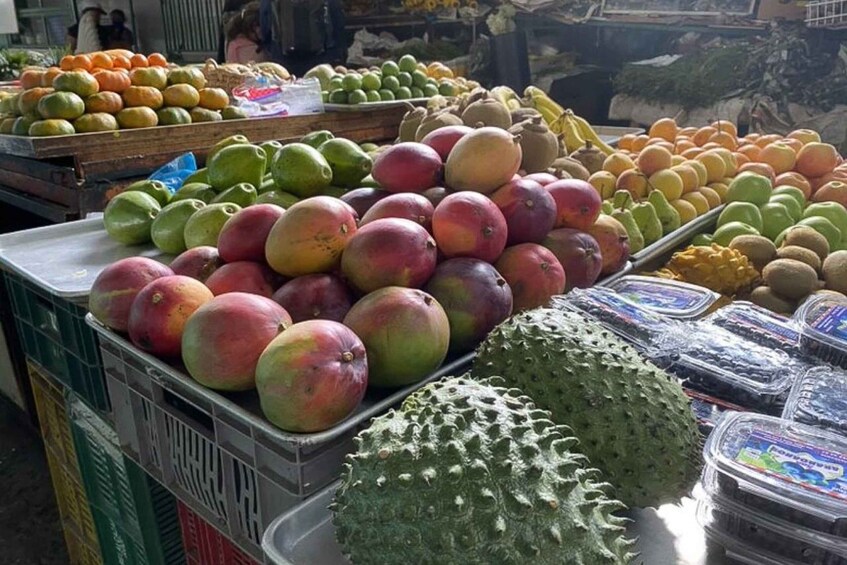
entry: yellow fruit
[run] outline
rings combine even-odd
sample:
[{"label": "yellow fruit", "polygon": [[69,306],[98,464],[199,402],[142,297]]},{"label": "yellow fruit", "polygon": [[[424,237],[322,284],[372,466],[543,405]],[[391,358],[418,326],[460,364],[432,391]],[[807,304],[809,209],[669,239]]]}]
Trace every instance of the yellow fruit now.
[{"label": "yellow fruit", "polygon": [[720,155],[724,161],[725,167],[724,177],[731,177],[735,176],[737,167],[738,167],[737,162],[733,153],[727,149],[723,148],[711,150]]},{"label": "yellow fruit", "polygon": [[597,171],[589,177],[588,181],[597,191],[600,195],[601,199],[605,200],[612,197],[616,189],[616,185],[617,177],[609,171]]},{"label": "yellow fruit", "polygon": [[708,171],[705,166],[700,161],[692,160],[688,160],[682,164],[690,166],[697,173],[698,179],[698,186],[702,186],[708,183]]},{"label": "yellow fruit", "polygon": [[189,109],[199,105],[200,100],[200,96],[197,90],[192,86],[188,84],[175,84],[166,88],[162,94],[166,106],[187,108]]},{"label": "yellow fruit", "polygon": [[669,169],[654,172],[648,179],[648,186],[663,193],[669,202],[678,199],[683,195],[683,181],[677,173]]},{"label": "yellow fruit", "polygon": [[76,119],[73,123],[74,128],[77,133],[82,133],[108,131],[118,130],[119,126],[114,116],[108,113],[91,113],[85,114]]},{"label": "yellow fruit", "polygon": [[682,164],[686,162],[686,158],[680,155],[673,155],[671,160],[672,166],[676,166]]},{"label": "yellow fruit", "polygon": [[636,160],[636,164],[641,171],[648,176],[658,171],[671,168],[673,154],[665,148],[658,145],[651,145],[644,148],[639,154]]},{"label": "yellow fruit", "polygon": [[123,99],[126,107],[133,107],[142,106],[154,109],[158,109],[163,106],[163,97],[161,92],[156,88],[148,86],[130,86],[123,94]]},{"label": "yellow fruit", "polygon": [[44,120],[36,121],[30,125],[28,134],[33,137],[51,136],[70,135],[76,133],[72,124],[68,121],[64,119],[48,119]]},{"label": "yellow fruit", "polygon": [[199,106],[211,110],[222,110],[229,105],[229,98],[225,90],[220,88],[204,88],[199,90]]},{"label": "yellow fruit", "polygon": [[719,198],[722,203],[726,201],[727,196],[728,192],[728,184],[721,182],[715,182],[707,185],[707,187],[711,189],[718,194]]},{"label": "yellow fruit", "polygon": [[679,199],[670,202],[670,205],[674,207],[680,215],[681,225],[685,225],[697,217],[697,210],[693,204],[685,200]]},{"label": "yellow fruit", "polygon": [[65,91],[72,92],[83,98],[83,99],[98,92],[100,88],[99,84],[95,77],[87,72],[78,70],[64,73],[55,77],[53,81],[53,88],[58,91]]},{"label": "yellow fruit", "polygon": [[694,158],[695,160],[700,162],[706,167],[707,173],[707,180],[709,183],[716,182],[725,177],[726,166],[723,157],[719,154],[713,151],[708,151]]},{"label": "yellow fruit", "polygon": [[688,193],[694,191],[700,184],[698,173],[690,166],[684,164],[680,164],[669,169],[679,175],[683,183],[683,193]]},{"label": "yellow fruit", "polygon": [[130,77],[132,85],[137,86],[142,86],[153,87],[162,90],[168,85],[167,76],[167,71],[160,67],[139,67],[133,69],[130,73]]},{"label": "yellow fruit", "polygon": [[696,211],[696,216],[701,216],[707,213],[711,208],[710,203],[704,195],[699,192],[690,192],[682,196],[682,200],[683,200],[693,205]]},{"label": "yellow fruit", "polygon": [[628,156],[618,152],[615,152],[608,156],[605,160],[602,166],[602,170],[609,172],[616,177],[620,176],[625,170],[633,169],[635,168],[635,164],[632,159]]},{"label": "yellow fruit", "polygon": [[729,296],[733,296],[741,290],[748,288],[759,278],[759,274],[746,256],[737,250],[713,244],[709,247],[701,246],[691,246],[682,251],[675,253],[665,267],[656,274],[661,277],[670,278],[699,285]]},{"label": "yellow fruit", "polygon": [[133,107],[125,108],[118,113],[116,117],[121,128],[127,129],[149,127],[158,125],[158,117],[155,111],[148,107],[140,106],[142,107]]},{"label": "yellow fruit", "polygon": [[709,209],[713,209],[719,206],[722,202],[721,196],[717,191],[712,188],[707,186],[696,188],[696,192],[702,194],[708,202]]}]

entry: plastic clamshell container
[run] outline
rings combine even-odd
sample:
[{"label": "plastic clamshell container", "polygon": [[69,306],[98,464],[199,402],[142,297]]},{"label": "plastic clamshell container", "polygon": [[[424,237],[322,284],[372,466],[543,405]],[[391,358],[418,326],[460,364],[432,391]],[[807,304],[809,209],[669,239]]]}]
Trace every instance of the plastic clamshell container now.
[{"label": "plastic clamshell container", "polygon": [[750,413],[727,413],[705,443],[704,454],[708,466],[715,467],[716,479],[714,492],[758,514],[767,515],[787,523],[836,538],[843,544],[847,543],[847,438],[828,431],[766,415]]},{"label": "plastic clamshell container", "polygon": [[822,360],[847,368],[847,297],[842,299],[831,295],[821,295],[807,300],[798,310],[795,315],[800,331],[800,340],[801,350]]},{"label": "plastic clamshell container", "polygon": [[847,436],[847,371],[829,366],[821,366],[810,370],[793,385],[792,389],[783,414],[784,419],[790,420],[827,429]]},{"label": "plastic clamshell container", "polygon": [[800,355],[800,333],[794,320],[775,313],[749,302],[743,301],[737,301],[721,308],[705,319],[709,322],[726,329],[760,345],[780,350],[793,355]]},{"label": "plastic clamshell container", "polygon": [[685,386],[744,407],[780,415],[792,383],[809,369],[807,365],[785,353],[755,344],[729,331],[701,320],[688,325],[684,333],[671,335],[660,345],[660,356],[670,359],[669,371],[685,381]]},{"label": "plastic clamshell container", "polygon": [[653,277],[634,275],[627,275],[611,283],[609,287],[623,297],[647,309],[671,318],[686,320],[696,319],[703,315],[720,298],[719,294],[703,287],[688,283]]},{"label": "plastic clamshell container", "polygon": [[747,411],[744,408],[737,405],[702,393],[694,390],[684,388],[684,392],[691,400],[691,408],[697,420],[699,429],[704,436],[708,436],[718,424],[723,415],[727,411]]},{"label": "plastic clamshell container", "polygon": [[599,287],[593,287],[586,289],[575,289],[564,295],[554,297],[552,304],[556,308],[581,312],[595,319],[605,327],[642,351],[650,350],[669,329],[674,326],[675,322],[653,311],[631,301],[609,288]]}]

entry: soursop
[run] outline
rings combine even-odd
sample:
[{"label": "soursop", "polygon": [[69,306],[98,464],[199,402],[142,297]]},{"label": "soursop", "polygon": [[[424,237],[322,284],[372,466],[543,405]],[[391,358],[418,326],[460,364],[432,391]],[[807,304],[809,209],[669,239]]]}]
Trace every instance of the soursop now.
[{"label": "soursop", "polygon": [[567,427],[553,424],[547,411],[537,409],[530,399],[504,387],[500,378],[477,381],[461,377],[445,379],[426,386],[406,400],[400,409],[377,418],[356,438],[357,452],[349,455],[332,508],[337,539],[353,564],[432,564],[445,565],[494,564],[575,565],[626,564],[635,556],[629,551],[635,542],[624,537],[626,519],[613,515],[625,505],[608,497],[609,484],[598,482],[599,471],[589,468],[587,457],[570,449],[578,442]]},{"label": "soursop", "polygon": [[676,380],[641,357],[635,350],[595,321],[580,313],[550,309],[539,309],[518,315],[495,328],[480,347],[471,373],[477,378],[499,375],[506,379],[507,386],[518,388],[533,399],[540,408],[551,411],[553,422],[570,426],[580,441],[580,449],[616,488],[616,496],[629,506],[657,506],[685,495],[697,480],[701,465],[701,438],[687,398]]}]

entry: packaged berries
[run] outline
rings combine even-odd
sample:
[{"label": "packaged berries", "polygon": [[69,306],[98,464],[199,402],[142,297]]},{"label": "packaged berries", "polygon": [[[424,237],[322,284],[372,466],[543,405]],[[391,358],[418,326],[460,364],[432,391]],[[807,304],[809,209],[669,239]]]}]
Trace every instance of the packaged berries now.
[{"label": "packaged berries", "polygon": [[804,303],[794,315],[800,331],[800,343],[802,351],[824,361],[847,369],[847,298],[840,298],[825,293],[811,298]]},{"label": "packaged berries", "polygon": [[847,436],[847,371],[827,366],[822,366],[810,370],[793,385],[792,389],[783,414],[783,418],[833,431]]},{"label": "packaged berries", "polygon": [[737,301],[719,309],[713,314],[706,318],[706,321],[723,328],[760,345],[786,352],[793,356],[801,356],[800,345],[800,333],[794,320],[785,317],[749,302]]},{"label": "packaged berries", "polygon": [[720,295],[706,288],[688,283],[659,278],[634,275],[627,275],[611,283],[609,287],[624,298],[642,307],[671,318],[683,320],[690,320],[699,318],[711,308],[720,297]]}]

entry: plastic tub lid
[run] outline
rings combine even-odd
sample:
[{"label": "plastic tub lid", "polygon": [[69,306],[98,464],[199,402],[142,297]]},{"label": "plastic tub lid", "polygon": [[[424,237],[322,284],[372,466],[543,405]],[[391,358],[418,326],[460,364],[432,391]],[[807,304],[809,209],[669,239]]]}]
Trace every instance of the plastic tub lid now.
[{"label": "plastic tub lid", "polygon": [[781,346],[785,349],[794,349],[798,347],[800,335],[795,321],[749,302],[743,301],[737,301],[719,309],[713,314],[706,318],[707,321],[743,335],[748,332],[754,331],[763,333],[767,341],[775,346]]},{"label": "plastic tub lid", "polygon": [[611,283],[609,287],[625,298],[643,307],[669,317],[681,319],[690,319],[699,317],[705,312],[720,298],[719,294],[703,287],[688,283],[653,277],[634,275],[627,275]]},{"label": "plastic tub lid", "polygon": [[814,427],[769,416],[749,413],[727,413],[707,440],[704,449],[705,460],[719,471],[738,481],[739,487],[763,498],[833,521],[847,517],[847,437]]},{"label": "plastic tub lid", "polygon": [[793,385],[790,395],[783,413],[783,418],[827,429],[837,433],[847,435],[847,371],[829,366],[822,366],[811,369]]},{"label": "plastic tub lid", "polygon": [[842,353],[847,354],[847,297],[842,299],[831,295],[822,294],[811,298],[802,305],[795,314],[795,318],[799,324],[801,335],[804,335],[837,349]]}]

